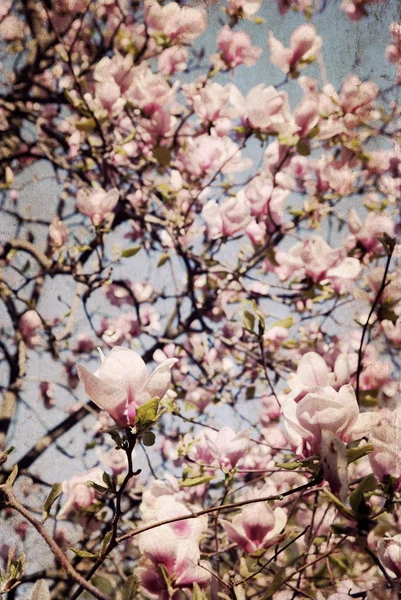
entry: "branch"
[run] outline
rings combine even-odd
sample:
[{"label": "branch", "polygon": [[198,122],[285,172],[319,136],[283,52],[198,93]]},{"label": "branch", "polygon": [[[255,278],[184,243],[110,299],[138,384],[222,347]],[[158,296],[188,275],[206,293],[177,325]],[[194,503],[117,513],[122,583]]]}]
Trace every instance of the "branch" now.
[{"label": "branch", "polygon": [[358,352],[358,360],[356,386],[356,395],[359,406],[360,403],[360,377],[362,369],[363,351],[363,344],[369,325],[370,320],[375,310],[381,296],[386,286],[386,280],[390,265],[393,252],[394,252],[396,240],[387,236],[390,240],[385,240],[384,246],[387,251],[387,260],[381,284],[371,308],[365,324],[363,327],[362,335]]},{"label": "branch", "polygon": [[280,500],[285,497],[307,489],[317,484],[321,483],[321,475],[319,474],[307,483],[277,495],[250,499],[228,504],[211,507],[186,515],[168,519],[154,523],[148,525],[129,532],[116,539],[117,544],[136,536],[146,531],[157,528],[164,525],[174,523],[185,520],[198,518],[204,515],[222,511],[233,510],[251,504],[276,500]]},{"label": "branch", "polygon": [[[118,545],[117,539],[118,525],[122,515],[121,500],[126,487],[131,478],[139,473],[133,471],[132,455],[136,442],[136,436],[131,434],[127,429],[127,437],[125,450],[126,452],[128,463],[128,470],[122,483],[116,494],[114,513],[114,516],[111,525],[111,533],[109,541],[106,547],[102,552],[101,555],[85,577],[85,580],[90,581],[91,578],[103,563],[112,550]],[[82,592],[84,586],[80,585],[76,592],[72,595],[70,600],[76,600]]]},{"label": "branch", "polygon": [[85,578],[75,570],[64,553],[51,536],[43,524],[34,517],[17,499],[10,485],[4,484],[0,486],[0,491],[5,495],[6,499],[5,504],[20,513],[37,531],[45,541],[53,553],[68,575],[81,586],[99,600],[112,600],[104,594],[94,586],[85,580]]}]

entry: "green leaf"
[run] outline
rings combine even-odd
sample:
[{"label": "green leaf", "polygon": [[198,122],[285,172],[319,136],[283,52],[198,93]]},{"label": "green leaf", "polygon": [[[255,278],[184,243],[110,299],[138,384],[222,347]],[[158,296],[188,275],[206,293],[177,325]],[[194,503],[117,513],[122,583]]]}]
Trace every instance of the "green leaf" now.
[{"label": "green leaf", "polygon": [[286,577],[285,568],[281,568],[276,574],[272,582],[267,591],[267,594],[265,595],[263,600],[269,600],[274,598],[274,594],[280,589]]},{"label": "green leaf", "polygon": [[100,493],[104,494],[105,493],[109,492],[109,489],[92,481],[87,481],[87,486],[93,488]]},{"label": "green leaf", "polygon": [[87,551],[74,548],[70,548],[71,551],[75,553],[78,557],[83,558],[89,558],[94,559],[98,558],[98,555]]},{"label": "green leaf", "polygon": [[114,588],[111,578],[110,579],[104,576],[96,575],[91,579],[91,581],[99,591],[108,596],[111,597],[113,596]]},{"label": "green leaf", "polygon": [[202,484],[207,483],[214,479],[215,479],[216,475],[202,475],[202,476],[191,478],[186,479],[181,482],[180,481],[180,486],[185,487],[194,487]]},{"label": "green leaf", "polygon": [[292,327],[293,325],[293,318],[290,316],[274,323],[273,324],[271,327],[283,327],[288,329]]},{"label": "green leaf", "polygon": [[96,123],[94,119],[90,117],[86,119],[82,119],[76,123],[75,124],[76,129],[80,131],[84,131],[88,133],[91,133],[96,127]]},{"label": "green leaf", "polygon": [[308,140],[309,139],[313,139],[320,131],[318,124],[311,129],[307,135]]},{"label": "green leaf", "polygon": [[201,589],[198,583],[194,582],[193,585],[193,591],[192,600],[206,600],[206,596],[204,592]]},{"label": "green leaf", "polygon": [[150,447],[154,445],[155,443],[156,437],[154,433],[150,431],[147,431],[144,435],[142,439],[143,444],[148,447]]},{"label": "green leaf", "polygon": [[161,146],[157,146],[154,150],[153,156],[160,164],[164,166],[168,166],[170,164],[171,160],[171,153],[169,149],[165,147]]},{"label": "green leaf", "polygon": [[345,506],[333,493],[326,489],[323,489],[323,493],[325,493],[336,506],[341,514],[346,517],[354,520],[355,516],[354,512]]},{"label": "green leaf", "polygon": [[371,474],[362,479],[362,480],[351,494],[349,500],[351,506],[356,515],[357,513],[358,515],[360,506],[364,499],[364,493],[369,492],[375,490],[377,486],[377,482],[375,476]]},{"label": "green leaf", "polygon": [[249,400],[253,399],[255,395],[255,387],[254,385],[252,386],[247,387],[246,392],[246,399]]},{"label": "green leaf", "polygon": [[115,493],[116,489],[115,481],[113,481],[113,479],[107,472],[103,472],[102,477],[102,479],[106,485],[108,489]]},{"label": "green leaf", "polygon": [[347,449],[347,458],[348,464],[350,464],[372,452],[374,450],[374,446],[371,444],[368,444],[354,448],[351,448]]},{"label": "green leaf", "polygon": [[100,553],[100,554],[102,557],[105,552],[109,543],[112,533],[110,530],[109,532],[107,532],[103,540],[102,547]]},{"label": "green leaf", "polygon": [[12,487],[17,477],[18,473],[18,466],[16,463],[13,468],[10,475],[9,476],[6,481],[6,483],[5,485],[9,487]]},{"label": "green leaf", "polygon": [[167,253],[166,253],[161,256],[157,265],[158,268],[163,266],[170,258],[170,255]]},{"label": "green leaf", "polygon": [[142,430],[150,426],[157,421],[157,416],[159,404],[159,398],[156,397],[138,407],[136,412],[136,416],[135,420],[138,430]]},{"label": "green leaf", "polygon": [[137,579],[135,575],[131,575],[126,580],[122,589],[122,600],[134,600],[138,591],[138,586]]},{"label": "green leaf", "polygon": [[142,248],[142,246],[141,245],[131,248],[127,249],[123,251],[122,250],[121,257],[128,258],[133,256],[137,254]]},{"label": "green leaf", "polygon": [[46,521],[50,513],[51,508],[57,498],[61,495],[62,491],[62,484],[58,482],[53,485],[49,494],[44,504],[42,518],[42,522]]},{"label": "green leaf", "polygon": [[309,156],[311,153],[310,145],[308,143],[305,139],[301,139],[297,142],[296,146],[297,152],[302,156]]},{"label": "green leaf", "polygon": [[276,467],[287,470],[295,470],[301,466],[302,466],[300,462],[295,461],[295,462],[276,463]]},{"label": "green leaf", "polygon": [[246,310],[244,312],[244,326],[247,331],[252,332],[253,332],[255,323],[255,317],[250,311]]}]

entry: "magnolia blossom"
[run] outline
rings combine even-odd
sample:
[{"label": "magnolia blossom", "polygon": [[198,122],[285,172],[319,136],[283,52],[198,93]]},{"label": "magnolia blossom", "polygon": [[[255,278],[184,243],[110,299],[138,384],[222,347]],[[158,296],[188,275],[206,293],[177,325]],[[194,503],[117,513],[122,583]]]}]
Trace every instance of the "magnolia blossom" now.
[{"label": "magnolia blossom", "polygon": [[139,547],[142,557],[139,561],[136,571],[139,581],[148,598],[156,600],[167,600],[172,597],[168,590],[167,583],[160,567],[164,569],[172,588],[176,590],[191,588],[195,582],[202,588],[207,586],[210,580],[210,574],[198,564],[200,557],[199,547],[196,541],[190,539],[186,540],[176,535],[169,529],[162,527],[140,535]]},{"label": "magnolia blossom", "polygon": [[351,375],[356,369],[357,354],[350,357],[343,353],[339,354],[335,361],[333,372],[331,372],[326,362],[322,356],[315,352],[309,352],[303,355],[298,365],[296,373],[289,376],[288,383],[291,389],[291,397],[297,402],[309,392],[313,391],[317,387],[322,387],[331,386],[336,389],[349,382]]},{"label": "magnolia blossom", "polygon": [[378,542],[378,550],[380,561],[392,578],[401,578],[401,534],[398,534],[391,538],[384,538]]},{"label": "magnolia blossom", "polygon": [[63,506],[58,515],[58,519],[68,518],[71,513],[78,512],[82,509],[88,508],[96,500],[96,490],[88,485],[89,480],[99,485],[105,485],[102,478],[103,472],[99,467],[96,467],[79,475],[75,475],[69,480],[63,481],[62,486],[62,491],[68,498],[67,502]]},{"label": "magnolia blossom", "polygon": [[344,10],[350,21],[358,21],[367,15],[366,8],[367,5],[372,4],[379,3],[384,0],[343,0],[340,6],[340,9]]},{"label": "magnolia blossom", "polygon": [[228,136],[220,137],[213,135],[204,134],[194,139],[190,138],[187,143],[187,147],[185,151],[180,152],[179,157],[181,164],[186,171],[196,177],[212,172],[219,171],[223,173],[230,173],[244,170],[249,167],[252,161],[249,159],[243,159],[238,145],[233,142]]},{"label": "magnolia blossom", "polygon": [[401,346],[401,317],[398,317],[395,324],[389,320],[385,320],[381,321],[381,326],[386,337],[391,343],[397,346]]},{"label": "magnolia blossom", "polygon": [[188,456],[195,462],[197,462],[213,469],[219,467],[226,471],[230,471],[244,460],[249,448],[249,436],[245,431],[237,433],[229,427],[225,427],[219,431],[210,430],[202,431],[193,442],[188,433],[184,438],[189,447]]},{"label": "magnolia blossom", "polygon": [[[209,583],[210,575],[207,570],[203,569],[198,565],[200,556],[198,539],[207,527],[207,517],[193,520],[178,520],[170,524],[139,534],[139,548],[142,555],[137,570],[138,578],[148,597],[152,599],[167,599],[172,597],[168,592],[168,585],[164,575],[168,578],[168,582],[174,590],[184,589],[192,587],[195,582],[203,588]],[[171,494],[172,489],[166,489],[166,485],[160,482],[155,498],[145,508],[143,515],[145,523],[150,523],[191,514],[189,510]],[[160,566],[163,566],[164,573],[161,572]],[[146,500],[150,500],[149,493]]]},{"label": "magnolia blossom", "polygon": [[239,13],[250,16],[255,14],[260,8],[263,0],[227,0],[228,7],[227,5],[228,14],[235,15]]},{"label": "magnolia blossom", "polygon": [[378,427],[374,428],[369,437],[369,442],[374,446],[374,450],[369,455],[370,464],[373,472],[381,482],[385,476],[390,475],[396,478],[401,477],[401,424],[400,420],[401,412],[398,408],[394,410],[379,411],[383,416]]},{"label": "magnolia blossom", "polygon": [[206,441],[209,451],[213,457],[218,463],[221,468],[228,471],[232,470],[245,456],[249,447],[249,436],[245,431],[237,433],[228,427],[225,427],[218,432],[211,430],[207,430],[205,434]]},{"label": "magnolia blossom", "polygon": [[248,67],[253,66],[258,60],[262,52],[262,48],[251,45],[251,40],[248,34],[243,31],[234,32],[227,24],[220,31],[217,37],[217,43],[218,47],[221,52],[221,57],[228,69],[233,69],[242,64]]},{"label": "magnolia blossom", "polygon": [[28,347],[32,348],[40,343],[40,338],[37,334],[38,329],[42,329],[43,325],[42,321],[38,313],[34,310],[27,310],[21,317],[19,321],[19,329]]},{"label": "magnolia blossom", "polygon": [[177,72],[181,72],[186,69],[189,56],[188,51],[185,47],[179,46],[172,46],[172,47],[165,49],[159,57],[158,62],[158,71],[159,71],[167,75],[172,75]]},{"label": "magnolia blossom", "polygon": [[358,259],[346,256],[344,248],[332,249],[323,238],[318,236],[314,236],[296,244],[292,247],[288,253],[278,250],[275,256],[276,260],[279,266],[274,268],[275,271],[282,280],[288,279],[295,273],[302,271],[312,279],[316,283],[326,280],[332,283],[335,290],[339,293],[344,293],[358,276],[361,270],[361,266]]},{"label": "magnolia blossom", "polygon": [[313,454],[321,455],[322,432],[330,432],[343,442],[347,443],[358,440],[371,431],[377,422],[376,413],[360,413],[354,390],[350,385],[344,385],[336,392],[331,386],[316,387],[314,391],[307,394],[297,404],[290,397],[283,402],[283,413],[290,442],[295,451],[302,455],[309,452],[308,447]]},{"label": "magnolia blossom", "polygon": [[348,216],[348,226],[353,236],[354,245],[358,244],[364,248],[368,252],[379,252],[383,250],[383,246],[378,238],[382,236],[384,232],[390,236],[394,235],[394,223],[388,215],[378,214],[374,212],[370,212],[367,216],[364,223],[360,219],[355,209],[352,209]]},{"label": "magnolia blossom", "polygon": [[76,203],[79,211],[91,218],[94,225],[97,226],[102,222],[106,214],[112,211],[116,207],[119,197],[118,189],[114,188],[107,192],[102,188],[97,188],[88,193],[82,189],[78,191]]},{"label": "magnolia blossom", "polygon": [[114,347],[106,357],[101,353],[101,366],[95,373],[91,373],[81,364],[77,364],[77,372],[87,394],[97,406],[107,411],[119,426],[125,427],[134,423],[137,407],[155,397],[162,399],[169,389],[171,382],[170,368],[179,360],[175,358],[164,360],[149,377],[146,365],[140,356],[132,350],[122,347]]},{"label": "magnolia blossom", "polygon": [[185,7],[181,7],[175,2],[170,2],[166,5],[162,6],[155,0],[145,0],[145,22],[150,33],[163,33],[169,40],[181,43],[193,41],[206,30],[207,24],[207,15],[205,10],[201,8]]},{"label": "magnolia blossom", "polygon": [[242,509],[241,513],[235,516],[232,522],[222,519],[220,521],[224,528],[230,540],[236,543],[248,553],[251,554],[259,550],[264,550],[274,545],[280,541],[281,537],[281,533],[287,522],[287,516],[285,511],[279,507],[274,510],[265,502],[256,502],[255,504],[246,506]]},{"label": "magnolia blossom", "polygon": [[238,90],[232,89],[232,99],[242,111],[242,120],[245,126],[257,129],[267,133],[277,133],[285,137],[293,135],[298,129],[295,123],[289,107],[288,96],[285,91],[278,91],[275,87],[271,86],[266,87],[261,83],[250,90],[244,99]]},{"label": "magnolia blossom", "polygon": [[68,237],[68,229],[66,225],[61,219],[55,218],[52,222],[49,227],[49,241],[51,245],[55,248],[59,248],[63,246],[66,242]]},{"label": "magnolia blossom", "polygon": [[276,39],[271,31],[269,33],[269,48],[271,52],[270,61],[285,73],[291,73],[296,75],[299,67],[314,60],[316,54],[320,49],[322,45],[322,39],[317,35],[314,27],[308,23],[297,28],[290,37],[290,46],[287,50],[280,41]]}]

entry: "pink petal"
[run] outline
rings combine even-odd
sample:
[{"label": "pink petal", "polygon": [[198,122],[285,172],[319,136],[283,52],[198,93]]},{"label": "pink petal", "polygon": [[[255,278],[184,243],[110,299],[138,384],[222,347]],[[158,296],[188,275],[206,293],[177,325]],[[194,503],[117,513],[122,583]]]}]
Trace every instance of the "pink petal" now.
[{"label": "pink petal", "polygon": [[172,358],[164,361],[154,370],[144,387],[142,388],[137,396],[137,400],[139,403],[143,403],[152,398],[157,397],[162,399],[170,387],[171,381],[171,375],[170,371],[172,366],[178,361],[178,359]]},{"label": "pink petal", "polygon": [[86,369],[83,365],[77,364],[77,370],[78,376],[83,384],[86,393],[97,406],[106,410],[117,423],[121,423],[121,408],[125,409],[126,392],[122,388],[101,379]]}]

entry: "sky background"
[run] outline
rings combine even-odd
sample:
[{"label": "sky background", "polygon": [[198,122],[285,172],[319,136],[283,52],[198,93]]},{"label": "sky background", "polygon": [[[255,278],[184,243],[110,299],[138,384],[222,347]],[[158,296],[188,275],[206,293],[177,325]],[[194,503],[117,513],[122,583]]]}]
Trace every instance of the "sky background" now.
[{"label": "sky background", "polygon": [[[328,0],[326,8],[322,14],[313,16],[312,22],[323,39],[322,55],[326,68],[328,79],[338,90],[347,73],[355,73],[363,80],[371,78],[384,89],[390,85],[394,74],[394,66],[388,64],[385,58],[385,49],[390,39],[388,28],[391,22],[401,20],[401,3],[397,0],[388,0],[380,4],[369,6],[371,17],[352,24],[339,8],[340,1]],[[306,22],[304,16],[290,12],[283,16],[278,13],[276,2],[272,0],[265,0],[258,14],[264,18],[264,23],[258,26],[244,20],[236,28],[248,31],[254,45],[262,47],[264,52],[255,68],[238,67],[234,75],[221,75],[215,80],[223,84],[231,81],[245,94],[253,87],[261,83],[268,85],[279,85],[284,79],[283,73],[269,62],[269,53],[266,49],[269,30],[288,47],[291,34],[298,25]],[[12,434],[18,445],[12,460],[22,457],[46,430],[65,418],[64,403],[72,404],[71,396],[61,393],[56,402],[60,407],[47,412],[28,382],[40,379],[55,381],[61,378],[62,368],[32,351],[31,355],[25,394],[33,411],[29,411],[24,405],[20,405]],[[43,163],[38,163],[27,170],[18,180],[20,187],[19,206],[26,216],[52,219],[51,211],[59,192],[58,186],[49,167]],[[92,466],[96,458],[95,451],[89,452],[88,458],[81,462],[80,455],[87,441],[91,439],[91,424],[88,419],[88,434],[83,437],[78,428],[63,439],[62,443],[79,462],[50,449],[35,464],[35,471],[45,470],[47,481],[59,481]],[[142,250],[136,257],[126,260],[124,266],[115,270],[114,275],[129,278],[133,281],[143,281],[150,270],[152,281],[159,290],[162,285],[168,287],[171,277],[167,266],[160,269],[151,268]],[[46,284],[45,297],[40,306],[41,310],[46,317],[62,314],[63,302],[69,303],[73,291],[64,278],[55,278]],[[207,6],[208,20],[208,31],[197,41],[197,47],[205,46],[207,55],[216,53],[216,37],[222,25],[221,3]],[[0,242],[15,235],[15,221],[3,215],[0,228]],[[291,106],[295,107],[302,95],[298,83],[293,81],[283,88],[288,92]],[[101,312],[110,306],[102,301],[100,292],[90,305],[94,311]],[[47,228],[37,228],[37,241],[39,245],[44,244],[47,236]],[[308,75],[321,78],[319,65],[314,64],[304,72]],[[250,154],[257,164],[262,151],[256,144],[251,147]],[[137,451],[137,466],[146,469],[146,464],[141,450]],[[226,423],[227,415],[213,407],[212,412],[220,418],[222,424]],[[81,385],[77,391],[78,398],[86,400]],[[117,238],[122,246],[122,237],[120,232]],[[6,320],[6,315],[0,313],[0,319]],[[84,234],[83,228],[79,226],[78,231]],[[97,356],[91,366],[97,365]],[[109,247],[115,239],[111,236]],[[0,377],[5,372],[0,368]]]}]

